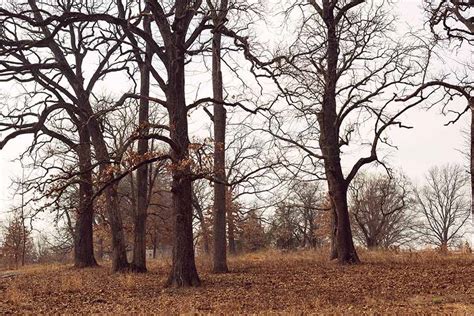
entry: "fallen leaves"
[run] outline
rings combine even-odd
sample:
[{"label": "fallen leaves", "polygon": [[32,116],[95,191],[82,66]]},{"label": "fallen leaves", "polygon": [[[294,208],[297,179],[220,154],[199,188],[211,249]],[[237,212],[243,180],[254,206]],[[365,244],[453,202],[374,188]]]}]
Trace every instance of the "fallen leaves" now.
[{"label": "fallen leaves", "polygon": [[474,312],[474,256],[438,256],[430,255],[363,253],[362,258],[364,263],[356,266],[341,266],[327,261],[321,253],[308,251],[291,253],[281,253],[272,251],[231,258],[229,264],[232,272],[225,274],[212,274],[209,270],[209,260],[203,260],[199,265],[203,284],[200,288],[162,289],[168,270],[167,262],[157,261],[150,262],[150,272],[146,274],[111,274],[107,267],[77,270],[65,266],[48,269],[31,269],[11,278],[3,279],[0,288],[0,314],[24,312],[39,313],[130,313],[135,312],[158,313],[256,313],[277,312],[296,313],[302,312],[368,314],[389,312],[405,314],[409,312],[433,313]]}]

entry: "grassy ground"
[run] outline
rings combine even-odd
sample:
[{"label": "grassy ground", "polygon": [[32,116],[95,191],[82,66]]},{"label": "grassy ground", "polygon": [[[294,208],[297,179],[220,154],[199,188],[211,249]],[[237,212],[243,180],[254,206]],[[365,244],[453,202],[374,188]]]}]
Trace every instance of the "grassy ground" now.
[{"label": "grassy ground", "polygon": [[229,259],[231,272],[222,276],[209,273],[209,262],[201,258],[199,265],[203,285],[196,289],[162,289],[170,263],[166,261],[150,262],[150,273],[140,275],[128,274],[111,274],[107,267],[82,270],[76,270],[68,266],[32,266],[21,270],[20,274],[6,278],[0,278],[0,314],[7,313],[115,313],[146,312],[153,313],[258,313],[281,312],[293,314],[297,312],[356,314],[392,313],[401,314],[423,313],[474,314],[474,255],[453,255],[443,256],[432,253],[392,253],[372,252],[360,253],[364,263],[356,266],[340,266],[326,260],[322,254],[311,252],[280,253],[275,251],[262,252]]}]

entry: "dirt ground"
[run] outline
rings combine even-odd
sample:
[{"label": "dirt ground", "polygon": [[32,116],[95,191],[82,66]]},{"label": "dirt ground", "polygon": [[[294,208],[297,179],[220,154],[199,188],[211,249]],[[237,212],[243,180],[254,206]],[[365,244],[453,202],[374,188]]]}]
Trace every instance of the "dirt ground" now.
[{"label": "dirt ground", "polygon": [[150,262],[150,272],[145,274],[111,274],[105,263],[101,268],[77,270],[65,265],[30,266],[13,275],[0,276],[0,314],[17,313],[37,314],[42,313],[118,313],[122,314],[134,312],[167,314],[174,313],[249,313],[266,314],[273,313],[366,314],[393,313],[406,315],[415,313],[474,314],[474,255],[462,254],[444,256],[433,253],[361,253],[363,263],[356,266],[340,266],[332,262],[328,262],[322,254],[308,251],[291,253],[269,251],[231,258],[229,264],[231,272],[223,275],[210,274],[208,260],[201,259],[198,265],[203,284],[200,288],[180,289],[162,289],[171,262],[164,260]]}]

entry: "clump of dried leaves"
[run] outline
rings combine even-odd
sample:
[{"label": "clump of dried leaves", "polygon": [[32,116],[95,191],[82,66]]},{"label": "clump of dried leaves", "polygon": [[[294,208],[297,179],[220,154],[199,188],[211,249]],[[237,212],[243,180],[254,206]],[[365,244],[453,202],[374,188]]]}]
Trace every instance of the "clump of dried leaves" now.
[{"label": "clump of dried leaves", "polygon": [[162,260],[150,263],[150,272],[146,274],[110,274],[108,267],[82,270],[77,270],[64,266],[47,266],[30,268],[17,275],[0,279],[0,314],[9,313],[129,313],[133,312],[154,313],[264,313],[272,312],[297,313],[344,313],[355,314],[394,313],[398,314],[415,313],[474,313],[474,259],[472,255],[453,255],[443,256],[432,253],[362,253],[363,264],[355,266],[341,266],[327,261],[322,254],[313,252],[282,253],[272,251],[230,258],[231,273],[220,275],[210,273],[208,260],[200,260],[200,270],[203,283],[201,288],[181,289],[162,289],[170,263]]}]

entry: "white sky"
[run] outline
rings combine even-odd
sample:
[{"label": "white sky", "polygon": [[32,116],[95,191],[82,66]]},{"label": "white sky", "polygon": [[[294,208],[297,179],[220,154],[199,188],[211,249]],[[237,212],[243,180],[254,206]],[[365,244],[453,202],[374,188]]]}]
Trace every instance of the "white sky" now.
[{"label": "white sky", "polygon": [[[421,109],[411,111],[404,122],[415,127],[409,130],[394,129],[389,135],[393,142],[399,149],[391,151],[388,160],[393,169],[403,170],[414,182],[422,181],[422,175],[432,166],[447,163],[466,163],[466,158],[458,151],[466,148],[464,136],[462,130],[468,128],[468,117],[466,116],[454,125],[444,126],[448,119],[440,114],[440,108],[428,111]],[[11,184],[11,178],[21,176],[21,167],[19,163],[13,161],[24,148],[25,143],[19,140],[8,144],[0,153],[0,222],[5,215],[12,203],[12,191],[8,188]],[[398,0],[401,24],[399,29],[405,29],[407,24],[413,25],[413,27],[418,28],[422,27],[421,0]],[[453,108],[462,109],[465,105],[461,100],[453,104]],[[465,55],[472,55],[472,50],[461,52]],[[0,85],[0,95],[5,92]],[[454,55],[450,57],[455,59]]]}]

